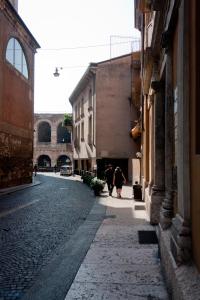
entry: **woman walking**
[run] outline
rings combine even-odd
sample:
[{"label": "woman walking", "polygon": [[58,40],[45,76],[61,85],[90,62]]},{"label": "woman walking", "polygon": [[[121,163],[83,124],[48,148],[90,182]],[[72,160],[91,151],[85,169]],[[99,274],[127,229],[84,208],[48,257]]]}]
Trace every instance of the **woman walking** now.
[{"label": "woman walking", "polygon": [[119,167],[116,167],[115,171],[114,172],[113,181],[113,185],[115,185],[116,186],[117,198],[121,198],[122,187],[126,182],[125,176],[124,175],[122,171]]}]

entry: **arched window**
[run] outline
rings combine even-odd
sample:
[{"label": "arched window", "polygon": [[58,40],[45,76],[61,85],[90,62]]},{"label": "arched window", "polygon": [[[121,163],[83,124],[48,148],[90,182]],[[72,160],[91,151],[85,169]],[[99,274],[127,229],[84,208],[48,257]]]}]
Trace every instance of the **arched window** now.
[{"label": "arched window", "polygon": [[62,123],[60,123],[57,128],[57,143],[71,143],[71,135],[69,131],[68,131],[66,127],[62,126]]},{"label": "arched window", "polygon": [[9,63],[13,65],[15,69],[17,69],[22,75],[28,79],[28,69],[26,59],[24,53],[20,44],[17,39],[13,38],[11,38],[8,43],[7,45],[6,52],[6,59]]},{"label": "arched window", "polygon": [[51,141],[51,128],[48,122],[44,121],[40,123],[38,127],[38,142],[46,143],[50,143]]}]

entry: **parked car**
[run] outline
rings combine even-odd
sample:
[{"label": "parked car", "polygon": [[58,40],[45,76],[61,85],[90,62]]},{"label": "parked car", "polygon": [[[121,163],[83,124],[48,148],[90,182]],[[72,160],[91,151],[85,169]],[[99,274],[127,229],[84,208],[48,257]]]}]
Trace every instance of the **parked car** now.
[{"label": "parked car", "polygon": [[60,175],[63,176],[68,176],[72,175],[72,166],[66,165],[64,165],[60,167]]}]

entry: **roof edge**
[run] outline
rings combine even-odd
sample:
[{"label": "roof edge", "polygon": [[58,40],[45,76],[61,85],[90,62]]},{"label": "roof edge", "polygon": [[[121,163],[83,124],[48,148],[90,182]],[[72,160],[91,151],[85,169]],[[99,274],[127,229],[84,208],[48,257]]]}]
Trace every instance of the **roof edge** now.
[{"label": "roof edge", "polygon": [[7,0],[5,0],[5,1],[9,8],[15,16],[19,22],[23,27],[29,35],[35,44],[35,47],[36,49],[41,48],[39,44],[30,31],[20,16],[11,3]]},{"label": "roof edge", "polygon": [[74,100],[80,93],[84,87],[87,81],[89,76],[93,74],[95,70],[93,69],[96,68],[98,65],[98,63],[90,63],[83,75],[76,86],[69,98],[69,103],[70,101],[71,105],[73,104]]}]

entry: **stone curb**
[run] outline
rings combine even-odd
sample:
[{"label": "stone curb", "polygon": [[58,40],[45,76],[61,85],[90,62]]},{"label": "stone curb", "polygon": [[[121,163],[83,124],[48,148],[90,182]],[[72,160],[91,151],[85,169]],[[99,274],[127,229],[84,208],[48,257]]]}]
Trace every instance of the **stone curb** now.
[{"label": "stone curb", "polygon": [[0,197],[4,195],[10,194],[18,191],[23,190],[27,188],[36,186],[41,184],[41,182],[39,181],[29,184],[26,184],[13,187],[2,189],[0,189]]}]

